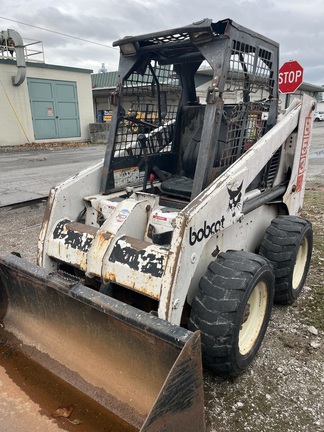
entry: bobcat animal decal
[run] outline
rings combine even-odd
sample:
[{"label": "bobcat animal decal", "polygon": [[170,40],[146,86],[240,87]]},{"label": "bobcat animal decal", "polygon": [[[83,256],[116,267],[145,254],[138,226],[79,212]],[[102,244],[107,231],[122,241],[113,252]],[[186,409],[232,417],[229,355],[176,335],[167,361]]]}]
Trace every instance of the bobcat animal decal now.
[{"label": "bobcat animal decal", "polygon": [[241,209],[242,205],[241,201],[242,197],[242,192],[241,192],[243,184],[243,180],[239,186],[235,188],[237,184],[236,182],[232,187],[232,188],[227,187],[228,192],[229,196],[229,207],[228,205],[229,210],[232,214],[232,217],[234,217],[236,213],[236,211],[238,211]]}]

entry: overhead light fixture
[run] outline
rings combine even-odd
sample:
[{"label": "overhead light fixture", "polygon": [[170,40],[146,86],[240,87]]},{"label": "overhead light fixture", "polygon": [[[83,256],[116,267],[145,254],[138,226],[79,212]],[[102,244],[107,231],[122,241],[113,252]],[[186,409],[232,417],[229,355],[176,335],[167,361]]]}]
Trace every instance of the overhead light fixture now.
[{"label": "overhead light fixture", "polygon": [[188,31],[192,43],[196,44],[208,42],[212,40],[213,39],[213,35],[212,20],[206,18],[199,21],[193,23]]},{"label": "overhead light fixture", "polygon": [[120,49],[122,53],[125,57],[132,56],[136,55],[139,49],[139,43],[137,42],[127,42],[129,43],[122,44],[120,45]]},{"label": "overhead light fixture", "polygon": [[192,42],[193,43],[197,44],[202,43],[204,43],[212,40],[213,36],[211,29],[209,29],[205,31],[199,31],[190,33],[190,38]]}]

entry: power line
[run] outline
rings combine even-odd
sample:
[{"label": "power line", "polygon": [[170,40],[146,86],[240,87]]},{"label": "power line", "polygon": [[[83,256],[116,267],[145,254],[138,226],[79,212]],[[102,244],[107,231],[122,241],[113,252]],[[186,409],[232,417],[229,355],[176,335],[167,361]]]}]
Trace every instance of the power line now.
[{"label": "power line", "polygon": [[60,32],[48,29],[33,25],[22,22],[4,17],[0,16],[0,19],[2,19],[13,22],[23,25],[35,28],[41,30],[53,33],[67,37],[75,39],[89,43],[102,46],[108,48],[116,50],[117,48],[112,47],[107,45],[92,41],[74,36],[70,35]]}]

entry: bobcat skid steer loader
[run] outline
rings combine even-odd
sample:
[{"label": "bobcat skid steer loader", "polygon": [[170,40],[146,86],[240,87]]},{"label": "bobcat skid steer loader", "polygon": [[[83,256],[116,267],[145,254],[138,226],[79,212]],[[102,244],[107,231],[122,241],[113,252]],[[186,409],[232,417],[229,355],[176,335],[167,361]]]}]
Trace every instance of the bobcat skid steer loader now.
[{"label": "bobcat skid steer loader", "polygon": [[295,100],[283,114],[278,115],[278,44],[228,19],[214,23],[207,18],[190,26],[134,37],[126,37],[114,43],[120,50],[119,78],[117,87],[111,98],[113,113],[104,161],[74,176],[51,190],[39,240],[37,266],[11,254],[1,261],[1,291],[2,319],[5,329],[21,341],[23,349],[55,373],[111,410],[141,431],[204,431],[202,364],[221,375],[238,376],[250,365],[263,340],[274,300],[284,304],[291,304],[299,295],[308,272],[312,247],[312,228],[310,223],[298,216],[303,200],[314,105],[314,101],[308,96]]}]

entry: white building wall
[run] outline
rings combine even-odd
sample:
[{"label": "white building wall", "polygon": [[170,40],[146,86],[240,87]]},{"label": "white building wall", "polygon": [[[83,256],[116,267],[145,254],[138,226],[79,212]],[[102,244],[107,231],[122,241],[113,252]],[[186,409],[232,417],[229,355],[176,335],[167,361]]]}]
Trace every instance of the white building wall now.
[{"label": "white building wall", "polygon": [[73,138],[59,139],[59,141],[90,141],[89,124],[94,122],[91,79],[91,71],[82,71],[72,68],[57,67],[44,64],[35,66],[28,64],[26,70],[26,79],[21,85],[16,87],[12,85],[12,76],[17,75],[17,68],[15,63],[9,62],[5,62],[0,62],[0,146],[9,146],[35,142],[51,142],[55,139],[45,140],[35,140],[34,135],[27,83],[27,78],[31,78],[55,80],[73,81],[77,83],[78,100],[80,121],[81,136]]},{"label": "white building wall", "polygon": [[[279,93],[278,109],[279,113],[284,111],[296,98],[301,99],[305,93],[314,98],[314,92],[305,91],[298,89],[293,93],[285,94]],[[243,92],[240,91],[236,92],[224,92],[223,96],[226,104],[236,104],[242,101],[243,96]],[[207,89],[212,85],[212,79],[197,88],[196,91],[200,101],[200,103],[205,104],[206,102]],[[257,93],[251,95],[251,101],[260,100],[268,97],[268,93],[263,91],[263,92],[258,91]],[[324,102],[317,102],[317,111],[321,111],[324,112]]]},{"label": "white building wall", "polygon": [[318,101],[316,110],[319,112],[320,112],[324,113],[324,102],[319,102]]},{"label": "white building wall", "polygon": [[26,79],[20,86],[16,87],[12,85],[12,76],[15,76],[17,72],[17,68],[13,65],[0,64],[0,146],[5,146],[9,145],[22,144],[34,141],[32,119],[29,103],[28,91]]}]

